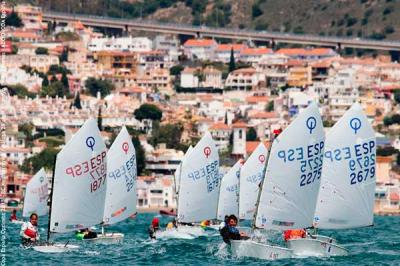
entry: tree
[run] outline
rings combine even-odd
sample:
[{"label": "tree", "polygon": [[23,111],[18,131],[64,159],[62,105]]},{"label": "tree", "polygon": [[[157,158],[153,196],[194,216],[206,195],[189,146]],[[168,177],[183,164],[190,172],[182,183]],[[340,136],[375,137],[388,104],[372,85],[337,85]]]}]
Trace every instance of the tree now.
[{"label": "tree", "polygon": [[69,51],[68,47],[65,47],[62,52],[59,58],[60,60],[60,62],[64,62],[68,61],[68,55]]},{"label": "tree", "polygon": [[76,95],[75,100],[74,98],[74,103],[73,105],[78,109],[82,109],[80,97],[80,93],[78,92]]},{"label": "tree", "polygon": [[236,66],[235,65],[235,61],[233,47],[231,49],[230,59],[229,66],[229,72],[230,72],[234,71]]},{"label": "tree", "polygon": [[20,124],[18,126],[18,130],[19,132],[23,132],[25,134],[26,138],[27,141],[31,141],[33,140],[33,136],[32,131],[33,133],[34,126],[32,122],[28,122],[30,123],[26,123]]},{"label": "tree", "polygon": [[142,104],[139,108],[134,111],[134,115],[137,120],[141,121],[144,119],[149,119],[153,120],[160,121],[162,117],[162,112],[156,105],[150,104]]},{"label": "tree", "polygon": [[246,140],[249,141],[254,141],[258,140],[257,134],[256,130],[252,127],[250,127],[247,131],[246,136]]},{"label": "tree", "polygon": [[50,82],[53,83],[58,81],[57,76],[56,78],[55,74],[53,74],[51,79]]},{"label": "tree", "polygon": [[105,80],[98,79],[91,77],[86,80],[85,85],[89,92],[92,96],[96,97],[98,92],[100,92],[101,96],[104,97],[108,95],[114,89],[114,85],[110,82]]},{"label": "tree", "polygon": [[42,83],[42,87],[49,86],[49,81],[47,75],[43,78]]},{"label": "tree", "polygon": [[[145,168],[145,152],[143,147],[140,142],[139,138],[140,132],[130,127],[127,127],[128,133],[131,135],[133,144],[135,148],[136,158],[137,168],[137,172],[138,176],[142,174],[142,173]],[[114,140],[116,136],[117,135],[114,135]]]},{"label": "tree", "polygon": [[98,111],[98,115],[97,120],[99,130],[101,131],[103,130],[102,123],[102,113],[101,106],[100,106]]},{"label": "tree", "polygon": [[176,65],[170,68],[170,75],[176,76],[180,75],[181,71],[185,68],[181,65]]},{"label": "tree", "polygon": [[263,12],[260,8],[258,4],[254,4],[252,7],[252,15],[253,19],[262,15],[263,13]]},{"label": "tree", "polygon": [[23,26],[22,20],[20,18],[17,13],[13,11],[10,15],[6,17],[5,22],[6,26],[20,27]]},{"label": "tree", "polygon": [[61,81],[65,88],[68,89],[69,89],[69,83],[68,78],[65,72],[62,73]]},{"label": "tree", "polygon": [[48,49],[43,47],[38,47],[37,49],[36,47],[35,54],[38,55],[48,55]]},{"label": "tree", "polygon": [[394,92],[394,99],[399,105],[400,103],[400,89],[396,90]]},{"label": "tree", "polygon": [[269,101],[266,107],[266,111],[269,112],[275,111],[274,110],[274,101],[272,100],[273,101]]},{"label": "tree", "polygon": [[24,85],[17,83],[19,84],[13,85],[0,85],[1,88],[6,87],[8,90],[11,96],[17,95],[20,98],[27,97],[32,98],[36,96],[36,94],[28,91],[28,90]]},{"label": "tree", "polygon": [[[155,146],[160,143],[165,143],[168,149],[169,148],[178,149],[180,146],[180,141],[183,130],[183,125],[179,123],[177,124],[169,124],[158,126],[154,126],[152,131],[152,135],[150,139],[150,143],[154,146]],[[155,123],[155,125],[159,124]]]},{"label": "tree", "polygon": [[396,162],[397,166],[400,166],[400,152],[398,152],[397,155]]},{"label": "tree", "polygon": [[69,95],[69,91],[67,87],[66,89],[61,81],[54,81],[48,86],[43,86],[40,93],[42,96],[46,96],[47,95],[51,97],[57,97],[55,96],[62,97],[67,96]]},{"label": "tree", "polygon": [[22,167],[21,165],[21,170],[26,173],[34,173],[38,171],[43,167],[48,170],[52,170],[54,166],[55,158],[59,150],[52,148],[47,148],[45,149],[39,153],[29,158],[24,160]]}]

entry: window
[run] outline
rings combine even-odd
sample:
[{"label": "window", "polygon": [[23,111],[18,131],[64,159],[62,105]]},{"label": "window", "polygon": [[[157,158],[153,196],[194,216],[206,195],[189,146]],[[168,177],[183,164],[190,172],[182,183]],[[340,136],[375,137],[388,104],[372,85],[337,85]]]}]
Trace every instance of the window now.
[{"label": "window", "polygon": [[242,130],[240,128],[239,133],[239,137],[241,140],[242,136]]}]

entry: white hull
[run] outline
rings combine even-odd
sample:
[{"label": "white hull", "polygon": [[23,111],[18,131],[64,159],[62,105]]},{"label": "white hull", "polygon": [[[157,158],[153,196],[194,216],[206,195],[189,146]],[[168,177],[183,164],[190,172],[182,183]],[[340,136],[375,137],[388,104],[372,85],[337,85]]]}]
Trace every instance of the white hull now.
[{"label": "white hull", "polygon": [[13,224],[22,224],[25,222],[21,220],[11,220],[13,221],[9,221]]},{"label": "white hull", "polygon": [[322,240],[309,238],[301,238],[299,239],[294,239],[287,242],[288,247],[293,250],[294,254],[297,256],[307,257],[312,256],[320,257],[341,256],[348,256],[348,251],[344,248],[334,243],[330,243]]},{"label": "white hull", "polygon": [[66,252],[77,249],[80,247],[76,245],[75,245],[56,243],[54,244],[49,244],[33,246],[32,248],[36,251],[43,253],[61,253]]},{"label": "white hull", "polygon": [[98,234],[97,238],[87,239],[82,239],[85,241],[98,244],[118,244],[122,243],[124,236],[124,234],[120,233],[107,233],[103,234]]},{"label": "white hull", "polygon": [[259,243],[251,240],[231,240],[231,248],[233,256],[238,257],[249,257],[268,260],[272,260],[288,258],[293,258],[293,252],[291,249]]}]

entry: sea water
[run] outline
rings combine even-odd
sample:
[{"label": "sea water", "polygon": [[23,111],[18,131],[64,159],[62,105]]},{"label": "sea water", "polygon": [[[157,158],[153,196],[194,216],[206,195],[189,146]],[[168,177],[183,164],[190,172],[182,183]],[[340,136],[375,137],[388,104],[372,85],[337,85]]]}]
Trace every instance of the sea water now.
[{"label": "sea water", "polygon": [[[157,214],[138,214],[137,219],[130,219],[106,228],[106,232],[118,232],[126,234],[123,243],[115,245],[105,245],[81,242],[74,239],[73,233],[51,235],[51,241],[81,245],[79,249],[61,254],[46,254],[37,252],[31,249],[26,249],[20,246],[19,225],[6,222],[6,265],[178,265],[278,265],[400,265],[400,217],[390,217],[376,216],[374,226],[365,228],[333,231],[329,230],[321,230],[320,233],[336,238],[340,244],[349,250],[349,256],[344,257],[288,259],[278,260],[273,262],[249,258],[233,258],[216,231],[207,237],[203,236],[192,240],[179,239],[149,240],[147,229],[153,217]],[[40,217],[39,221],[41,236],[45,240],[47,229],[47,217]],[[161,225],[165,225],[170,219],[160,217]],[[274,241],[283,243],[281,235],[277,234]]]}]

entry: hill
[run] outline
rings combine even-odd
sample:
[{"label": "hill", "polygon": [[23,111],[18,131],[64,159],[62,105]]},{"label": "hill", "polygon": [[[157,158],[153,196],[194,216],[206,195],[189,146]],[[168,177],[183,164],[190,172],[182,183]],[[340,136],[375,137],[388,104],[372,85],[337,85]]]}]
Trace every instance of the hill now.
[{"label": "hill", "polygon": [[327,36],[343,36],[393,40],[400,40],[400,1],[392,0],[264,0],[128,0],[124,1],[114,0],[41,0],[21,1],[15,0],[12,2],[29,2],[49,10],[129,18],[147,18],[165,22],[186,23],[196,25],[201,25],[274,31],[317,34]]}]

